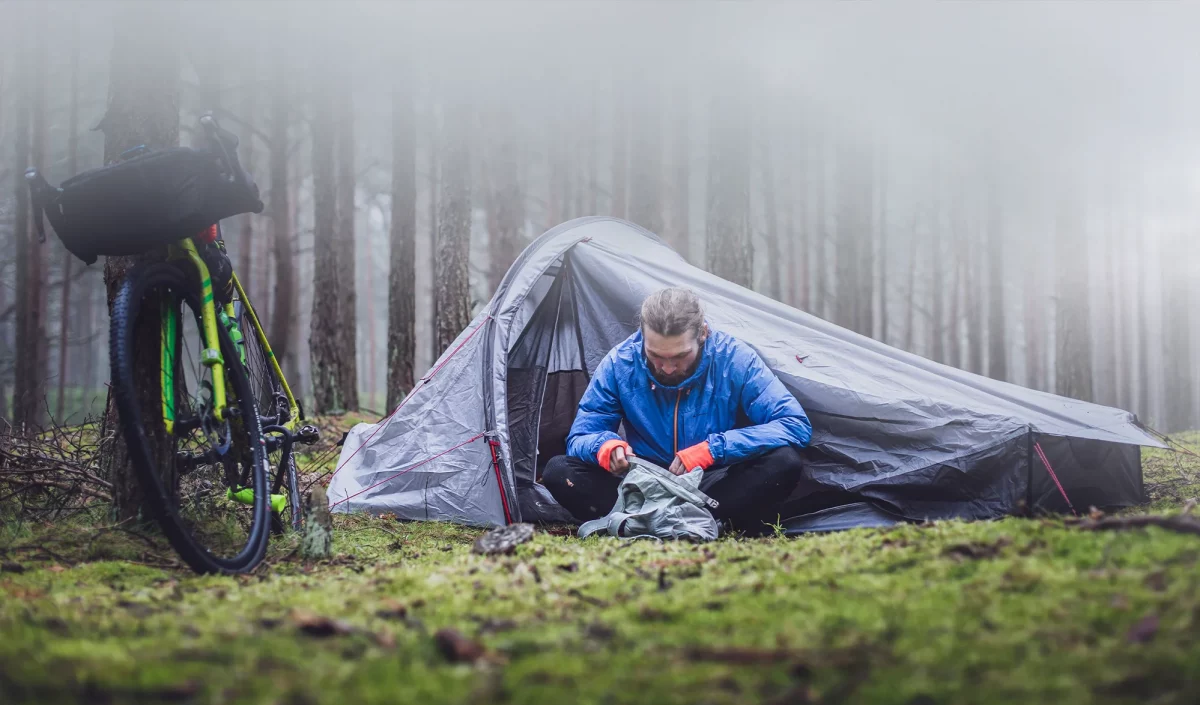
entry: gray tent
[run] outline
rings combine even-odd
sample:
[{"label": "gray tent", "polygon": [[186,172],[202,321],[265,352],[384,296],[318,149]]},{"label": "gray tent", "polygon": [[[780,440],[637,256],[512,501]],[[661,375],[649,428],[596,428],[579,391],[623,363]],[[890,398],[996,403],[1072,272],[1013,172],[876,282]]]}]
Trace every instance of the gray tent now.
[{"label": "gray tent", "polygon": [[645,295],[669,284],[689,287],[702,296],[710,323],[752,345],[807,410],[815,430],[807,455],[805,493],[787,502],[788,525],[798,532],[948,517],[983,519],[1024,512],[1128,506],[1144,501],[1139,445],[1161,446],[1128,412],[1039,392],[961,371],[893,348],[777,302],[690,265],[652,233],[619,219],[592,217],[565,222],[531,243],[510,269],[490,302],[390,416],[376,424],[359,424],[347,435],[328,493],[333,510],[392,513],[399,517],[494,525],[518,521],[562,521],[570,518],[539,482],[541,469],[552,455],[562,453],[578,401],[592,372],[607,351],[634,331],[636,311]]}]

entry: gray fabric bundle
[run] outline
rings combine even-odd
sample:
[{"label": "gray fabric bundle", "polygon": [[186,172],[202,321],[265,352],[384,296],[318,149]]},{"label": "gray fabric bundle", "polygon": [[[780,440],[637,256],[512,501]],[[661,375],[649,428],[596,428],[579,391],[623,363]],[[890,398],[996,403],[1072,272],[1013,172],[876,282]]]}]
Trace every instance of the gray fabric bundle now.
[{"label": "gray fabric bundle", "polygon": [[631,458],[631,467],[618,489],[618,500],[606,517],[586,522],[579,527],[578,536],[582,538],[598,533],[624,538],[644,538],[714,540],[718,535],[717,522],[709,510],[717,508],[718,503],[699,490],[704,471],[698,468],[681,476],[676,476],[660,466],[640,458]]}]

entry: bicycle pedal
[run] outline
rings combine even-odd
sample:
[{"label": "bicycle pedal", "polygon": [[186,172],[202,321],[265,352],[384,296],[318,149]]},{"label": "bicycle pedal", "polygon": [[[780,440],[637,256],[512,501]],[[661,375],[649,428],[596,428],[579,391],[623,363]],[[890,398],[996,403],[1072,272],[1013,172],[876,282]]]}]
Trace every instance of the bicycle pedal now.
[{"label": "bicycle pedal", "polygon": [[319,439],[320,433],[318,428],[313,425],[303,425],[297,432],[294,437],[294,442],[309,445],[315,444]]}]

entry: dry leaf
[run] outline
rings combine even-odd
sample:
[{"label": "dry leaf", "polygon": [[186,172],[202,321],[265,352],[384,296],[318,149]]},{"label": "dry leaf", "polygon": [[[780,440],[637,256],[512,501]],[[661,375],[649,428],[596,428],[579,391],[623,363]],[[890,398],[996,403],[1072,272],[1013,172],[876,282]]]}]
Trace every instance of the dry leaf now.
[{"label": "dry leaf", "polygon": [[1145,616],[1129,630],[1127,637],[1128,641],[1136,643],[1146,643],[1152,640],[1158,631],[1159,623],[1158,617],[1152,613]]},{"label": "dry leaf", "polygon": [[486,648],[480,643],[468,638],[453,628],[444,628],[435,633],[434,637],[435,643],[440,653],[450,662],[458,663],[478,661],[486,655]]},{"label": "dry leaf", "polygon": [[355,627],[344,621],[322,616],[303,610],[295,609],[290,614],[291,619],[301,632],[314,637],[324,637],[349,634],[355,631]]}]

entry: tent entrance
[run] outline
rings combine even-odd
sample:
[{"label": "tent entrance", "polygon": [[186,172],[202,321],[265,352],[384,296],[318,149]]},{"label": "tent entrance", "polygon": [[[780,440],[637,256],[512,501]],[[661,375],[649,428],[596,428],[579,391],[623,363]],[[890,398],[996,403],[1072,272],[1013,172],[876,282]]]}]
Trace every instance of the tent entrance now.
[{"label": "tent entrance", "polygon": [[573,522],[572,517],[554,501],[541,482],[542,473],[550,458],[566,453],[566,441],[580,401],[590,379],[585,357],[572,273],[571,259],[568,252],[559,268],[546,273],[553,276],[553,281],[509,353],[507,395],[510,446],[517,494],[523,519],[527,521]]}]

